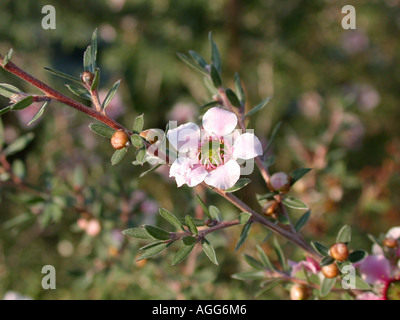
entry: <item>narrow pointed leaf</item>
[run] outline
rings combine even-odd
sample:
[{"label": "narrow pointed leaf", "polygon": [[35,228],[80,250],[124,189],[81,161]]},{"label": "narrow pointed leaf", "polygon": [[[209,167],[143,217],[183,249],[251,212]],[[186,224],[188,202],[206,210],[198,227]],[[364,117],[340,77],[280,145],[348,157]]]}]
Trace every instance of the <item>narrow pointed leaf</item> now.
[{"label": "narrow pointed leaf", "polygon": [[184,260],[190,253],[193,250],[194,246],[194,245],[189,246],[185,245],[181,248],[180,248],[173,258],[171,264],[174,266],[178,264]]},{"label": "narrow pointed leaf", "polygon": [[240,224],[244,224],[247,223],[251,216],[251,214],[247,212],[242,212],[241,214],[240,212],[239,219]]},{"label": "narrow pointed leaf", "polygon": [[209,74],[201,67],[195,62],[189,58],[185,55],[181,53],[177,53],[178,57],[188,65],[197,71],[198,71],[204,75],[208,76]]},{"label": "narrow pointed leaf", "polygon": [[316,241],[312,241],[311,244],[317,252],[321,254],[323,256],[328,256],[329,254],[329,248],[322,244]]},{"label": "narrow pointed leaf", "polygon": [[306,174],[313,169],[307,168],[299,168],[290,173],[289,175],[291,178],[291,185],[293,185],[294,184]]},{"label": "narrow pointed leaf", "polygon": [[[205,226],[205,221],[201,219],[196,219],[192,218],[192,220],[197,227],[204,226]],[[188,227],[186,223],[186,222],[185,218],[178,218],[178,219],[181,223],[183,225]]]},{"label": "narrow pointed leaf", "polygon": [[68,84],[64,85],[73,93],[78,96],[82,98],[87,100],[92,101],[91,95],[90,94],[86,89],[82,87],[78,87],[74,85]]},{"label": "narrow pointed leaf", "polygon": [[241,280],[261,280],[266,278],[265,272],[263,271],[252,271],[248,272],[238,273],[232,275],[231,277],[234,279]]},{"label": "narrow pointed leaf", "polygon": [[198,202],[202,208],[204,212],[207,216],[208,218],[212,220],[213,219],[208,209],[198,194],[196,194],[196,197]]},{"label": "narrow pointed leaf", "polygon": [[109,104],[112,100],[117,92],[121,82],[121,79],[114,83],[114,84],[111,88],[107,95],[102,104],[102,108],[105,109],[106,109]]},{"label": "narrow pointed leaf", "polygon": [[50,101],[46,101],[41,107],[34,117],[33,118],[28,124],[28,126],[32,125],[35,122],[42,116],[47,107],[50,103]]},{"label": "narrow pointed leaf", "polygon": [[365,250],[356,250],[349,254],[348,260],[352,263],[355,263],[360,261],[364,259],[368,254]]},{"label": "narrow pointed leaf", "polygon": [[220,54],[217,46],[213,39],[212,34],[210,31],[209,35],[209,39],[211,50],[211,60],[212,64],[216,69],[220,74],[222,68]]},{"label": "narrow pointed leaf", "polygon": [[344,225],[339,232],[337,236],[336,242],[338,243],[340,242],[345,243],[349,243],[351,240],[351,230],[350,226],[346,225]]},{"label": "narrow pointed leaf", "polygon": [[311,211],[309,210],[303,214],[296,223],[295,226],[295,230],[298,232],[305,226],[308,221],[311,214]]},{"label": "narrow pointed leaf", "polygon": [[323,297],[324,297],[329,294],[333,287],[336,281],[336,278],[330,278],[332,279],[324,278],[320,289],[320,296]]},{"label": "narrow pointed leaf", "polygon": [[142,132],[144,124],[144,116],[143,114],[137,117],[136,116],[134,123],[132,131],[133,129],[133,131],[138,133]]},{"label": "narrow pointed leaf", "polygon": [[32,96],[28,96],[23,99],[12,105],[11,108],[13,111],[18,110],[22,110],[30,106],[33,102],[33,98]]},{"label": "narrow pointed leaf", "polygon": [[169,244],[167,243],[163,243],[161,242],[149,249],[144,252],[137,260],[138,261],[145,259],[147,259],[159,254],[167,248]]},{"label": "narrow pointed leaf", "polygon": [[127,152],[127,148],[126,147],[115,151],[113,155],[112,154],[111,163],[112,165],[116,165],[117,164],[123,159]]},{"label": "narrow pointed leaf", "polygon": [[285,257],[280,245],[277,239],[275,238],[274,237],[273,246],[278,258],[278,260],[284,271],[288,270],[287,269],[287,266]]},{"label": "narrow pointed leaf", "polygon": [[131,228],[122,231],[122,234],[129,237],[140,239],[150,240],[154,240],[155,238],[148,234],[146,230],[143,228]]},{"label": "narrow pointed leaf", "polygon": [[251,180],[247,178],[240,178],[233,187],[229,188],[224,191],[230,193],[235,192],[241,189],[247,185],[251,182]]},{"label": "narrow pointed leaf", "polygon": [[326,266],[332,264],[335,260],[330,256],[326,256],[321,260],[320,265],[320,267]]},{"label": "narrow pointed leaf", "polygon": [[284,205],[290,208],[297,209],[309,209],[307,205],[302,201],[298,199],[288,196],[287,197],[286,196],[282,202]]},{"label": "narrow pointed leaf", "polygon": [[94,91],[98,89],[100,82],[100,69],[98,68],[96,68],[94,74],[93,82],[92,83],[91,87],[91,91]]},{"label": "narrow pointed leaf", "polygon": [[218,265],[218,261],[217,260],[215,251],[213,247],[209,241],[205,238],[204,238],[202,242],[202,248],[204,252],[210,260],[212,262],[217,265]]},{"label": "narrow pointed leaf", "polygon": [[268,141],[268,144],[263,154],[265,155],[270,149],[273,143],[277,133],[282,123],[283,122],[278,122],[275,126],[272,132],[271,136]]},{"label": "narrow pointed leaf", "polygon": [[229,101],[234,107],[239,108],[241,107],[241,103],[236,95],[234,91],[228,88],[225,92],[226,92],[226,95]]},{"label": "narrow pointed leaf", "polygon": [[188,227],[190,232],[195,235],[198,235],[198,230],[191,217],[187,215],[185,218],[186,224]]},{"label": "narrow pointed leaf", "polygon": [[201,106],[200,109],[203,109],[216,106],[219,105],[221,105],[221,102],[217,101],[213,101],[209,102]]},{"label": "narrow pointed leaf", "polygon": [[138,149],[136,153],[136,160],[138,163],[139,164],[143,166],[143,165],[146,161],[146,151],[145,147],[141,147],[143,148]]},{"label": "narrow pointed leaf", "polygon": [[217,207],[211,205],[210,207],[209,205],[209,212],[213,220],[222,221],[222,217],[220,211]]},{"label": "narrow pointed leaf", "polygon": [[184,236],[186,237],[182,237],[182,241],[186,246],[190,246],[195,244],[197,240],[195,236]]},{"label": "narrow pointed leaf", "polygon": [[11,61],[13,54],[13,50],[11,47],[5,56],[2,62],[3,67],[4,67],[9,63],[7,62]]},{"label": "narrow pointed leaf", "polygon": [[169,240],[170,238],[170,232],[169,232],[158,227],[149,225],[145,225],[144,227],[147,233],[151,235],[153,237],[159,240]]},{"label": "narrow pointed leaf", "polygon": [[91,43],[91,51],[92,65],[94,71],[96,68],[97,55],[98,47],[98,32],[97,27],[92,34]]},{"label": "narrow pointed leaf", "polygon": [[254,222],[250,220],[245,224],[243,228],[238,242],[236,246],[235,251],[238,251],[239,249],[243,244],[246,240],[248,236],[251,229],[251,227],[253,223]]},{"label": "narrow pointed leaf", "polygon": [[252,267],[259,270],[263,270],[264,268],[264,267],[263,263],[262,263],[256,259],[246,254],[244,254],[244,260]]},{"label": "narrow pointed leaf", "polygon": [[190,55],[193,59],[200,67],[204,68],[207,64],[206,60],[198,53],[192,50],[189,50],[189,53]]},{"label": "narrow pointed leaf", "polygon": [[275,270],[275,269],[270,260],[262,248],[258,245],[256,247],[264,266],[265,267],[272,271]]},{"label": "narrow pointed leaf", "polygon": [[31,132],[18,138],[4,149],[3,151],[4,155],[9,156],[10,156],[17,153],[22,150],[33,140],[34,136],[35,135]]},{"label": "narrow pointed leaf", "polygon": [[4,83],[0,83],[0,95],[5,96],[3,97],[11,98],[13,95],[23,93],[23,91],[16,87],[9,84]]},{"label": "narrow pointed leaf", "polygon": [[222,85],[222,81],[220,75],[214,65],[211,66],[211,71],[210,73],[211,79],[215,88],[220,88]]},{"label": "narrow pointed leaf", "polygon": [[244,105],[246,101],[246,97],[245,92],[242,86],[240,78],[238,73],[235,73],[234,79],[235,89],[237,96],[239,99],[242,105]]},{"label": "narrow pointed leaf", "polygon": [[93,123],[89,124],[90,131],[91,130],[95,133],[103,137],[111,139],[115,132],[115,130],[103,124],[97,123]]},{"label": "narrow pointed leaf", "polygon": [[12,110],[11,106],[8,106],[0,110],[0,116]]},{"label": "narrow pointed leaf", "polygon": [[144,172],[139,175],[139,178],[141,178],[150,173],[154,171],[160,167],[162,165],[160,164],[157,165]]},{"label": "narrow pointed leaf", "polygon": [[271,98],[269,97],[262,101],[247,113],[245,114],[245,118],[253,115],[264,108],[267,105]]},{"label": "narrow pointed leaf", "polygon": [[45,70],[57,76],[62,78],[76,83],[81,85],[82,84],[82,80],[79,78],[72,76],[60,71],[52,69],[48,67],[44,67]]},{"label": "narrow pointed leaf", "polygon": [[163,208],[160,208],[159,211],[160,215],[168,222],[174,226],[175,226],[176,229],[184,230],[183,226],[182,225],[176,216],[167,210]]},{"label": "narrow pointed leaf", "polygon": [[363,290],[370,290],[372,289],[370,285],[363,280],[363,279],[358,276],[356,276],[355,279],[355,283],[356,289]]},{"label": "narrow pointed leaf", "polygon": [[83,62],[83,66],[85,71],[89,71],[93,73],[94,73],[94,61],[92,55],[92,47],[90,44],[85,51],[84,53]]}]

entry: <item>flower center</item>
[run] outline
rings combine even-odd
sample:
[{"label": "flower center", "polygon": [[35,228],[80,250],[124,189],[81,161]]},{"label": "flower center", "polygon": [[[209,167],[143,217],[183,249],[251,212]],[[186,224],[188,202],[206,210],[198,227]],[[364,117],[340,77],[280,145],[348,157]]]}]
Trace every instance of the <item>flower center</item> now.
[{"label": "flower center", "polygon": [[208,171],[214,169],[220,165],[224,164],[228,156],[227,147],[225,142],[223,138],[215,138],[209,137],[199,148],[198,152],[198,156],[201,164],[205,166]]},{"label": "flower center", "polygon": [[387,300],[400,300],[400,279],[393,279],[391,280],[390,280],[385,289],[385,295]]}]

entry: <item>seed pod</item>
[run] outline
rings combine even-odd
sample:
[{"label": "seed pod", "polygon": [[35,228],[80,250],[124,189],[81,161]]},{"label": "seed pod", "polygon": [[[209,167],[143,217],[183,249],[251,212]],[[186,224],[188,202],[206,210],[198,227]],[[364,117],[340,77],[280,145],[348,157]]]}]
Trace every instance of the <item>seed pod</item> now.
[{"label": "seed pod", "polygon": [[385,238],[382,243],[385,247],[393,249],[398,247],[398,243],[397,240],[396,240],[392,238]]},{"label": "seed pod", "polygon": [[335,262],[334,263],[322,267],[321,270],[324,276],[329,279],[337,277],[339,274],[339,270]]},{"label": "seed pod", "polygon": [[86,84],[90,86],[92,85],[94,78],[94,74],[92,72],[88,71],[84,71],[81,76],[81,80]]},{"label": "seed pod", "polygon": [[336,260],[341,261],[341,262],[347,260],[349,256],[349,251],[348,246],[344,243],[336,243],[330,247],[330,252],[329,250],[331,257],[332,257]]},{"label": "seed pod", "polygon": [[279,205],[279,203],[275,200],[270,200],[264,205],[262,211],[264,215],[270,216],[276,218],[278,213]]},{"label": "seed pod", "polygon": [[300,284],[296,284],[291,287],[290,294],[291,300],[306,300],[308,299],[310,295],[310,291],[308,287],[306,285]]},{"label": "seed pod", "polygon": [[271,176],[269,181],[268,184],[268,188],[272,191],[280,192],[282,193],[286,193],[290,190],[291,184],[291,179],[289,175],[284,172],[277,172]]},{"label": "seed pod", "polygon": [[114,133],[111,139],[111,144],[113,148],[117,150],[126,147],[129,143],[129,138],[128,134],[124,131],[123,130],[119,130]]}]

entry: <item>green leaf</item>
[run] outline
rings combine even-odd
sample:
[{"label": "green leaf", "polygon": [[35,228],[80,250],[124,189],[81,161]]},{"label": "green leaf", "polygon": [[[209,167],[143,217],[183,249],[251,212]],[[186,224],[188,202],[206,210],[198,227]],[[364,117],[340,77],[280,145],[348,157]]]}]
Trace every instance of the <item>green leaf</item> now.
[{"label": "green leaf", "polygon": [[308,221],[311,214],[311,210],[309,210],[303,214],[296,223],[295,226],[295,230],[298,232],[305,226]]},{"label": "green leaf", "polygon": [[16,87],[9,84],[4,83],[0,83],[0,95],[5,96],[3,97],[11,98],[13,95],[23,93],[23,91]]},{"label": "green leaf", "polygon": [[375,244],[376,244],[381,247],[382,245],[381,241],[373,235],[371,234],[366,235],[368,236],[368,237],[371,241],[372,242]]},{"label": "green leaf", "polygon": [[91,43],[91,51],[92,67],[94,71],[96,69],[96,65],[98,46],[98,32],[97,27],[92,34]]},{"label": "green leaf", "polygon": [[344,225],[339,232],[337,236],[336,242],[339,243],[349,243],[351,240],[351,230],[350,226],[346,225]]},{"label": "green leaf", "polygon": [[211,71],[210,73],[211,79],[215,88],[220,88],[222,85],[222,81],[220,75],[214,65],[211,66]]},{"label": "green leaf", "polygon": [[156,255],[157,255],[166,249],[169,245],[169,243],[158,242],[158,243],[147,250],[136,260],[139,261],[145,259],[147,259]]},{"label": "green leaf", "polygon": [[291,185],[293,185],[294,184],[306,174],[313,169],[307,168],[298,168],[289,174],[289,175],[291,178]]},{"label": "green leaf", "polygon": [[190,232],[195,235],[198,235],[198,230],[192,219],[189,215],[186,215],[185,220]]},{"label": "green leaf", "polygon": [[294,198],[290,196],[286,196],[283,200],[282,203],[286,206],[290,208],[297,209],[309,209],[307,205],[302,201],[298,199]]},{"label": "green leaf", "polygon": [[67,80],[72,81],[78,84],[82,85],[82,80],[79,78],[72,76],[60,71],[52,69],[48,67],[44,67],[45,70],[57,76]]},{"label": "green leaf", "polygon": [[92,47],[90,44],[85,51],[84,53],[83,62],[84,70],[87,71],[94,73],[95,67],[94,57],[92,56],[93,52]]},{"label": "green leaf", "polygon": [[283,122],[278,122],[275,126],[273,130],[270,138],[269,139],[268,144],[263,154],[265,155],[270,149],[272,145],[278,131],[282,123]]},{"label": "green leaf", "polygon": [[211,58],[212,66],[214,66],[218,72],[219,73],[220,73],[222,68],[220,55],[219,52],[218,48],[216,44],[213,40],[212,34],[213,33],[209,32],[209,39],[211,50]]},{"label": "green leaf", "polygon": [[356,250],[349,254],[348,260],[352,263],[355,263],[360,261],[364,259],[368,254],[365,250]]},{"label": "green leaf", "polygon": [[147,233],[149,234],[156,239],[161,240],[169,240],[170,238],[170,232],[169,232],[158,227],[149,225],[145,225],[144,227]]},{"label": "green leaf", "polygon": [[355,279],[355,283],[356,289],[363,290],[370,290],[372,289],[370,285],[363,280],[363,279],[358,276],[356,276]]},{"label": "green leaf", "polygon": [[213,220],[213,219],[208,209],[198,194],[196,194],[196,197],[198,202],[209,219]]},{"label": "green leaf", "polygon": [[258,201],[263,200],[271,200],[275,198],[273,197],[279,193],[277,192],[271,192],[261,195],[257,195],[257,199]]},{"label": "green leaf", "polygon": [[21,180],[25,178],[26,170],[25,165],[23,161],[19,159],[16,159],[12,164],[12,171],[14,175],[21,179]]},{"label": "green leaf", "polygon": [[332,279],[324,278],[322,282],[322,284],[320,290],[320,296],[323,297],[324,297],[329,294],[333,287],[336,281],[336,278],[330,278]]},{"label": "green leaf", "polygon": [[[196,219],[192,218],[193,223],[198,227],[201,226],[205,226],[205,221],[202,219]],[[178,219],[182,225],[187,226],[186,221],[184,218],[178,218]]]},{"label": "green leaf", "polygon": [[261,280],[266,278],[265,272],[263,271],[252,271],[248,272],[236,273],[231,276],[233,279],[242,280]]},{"label": "green leaf", "polygon": [[270,280],[272,281],[268,281],[268,284],[260,290],[255,293],[255,297],[258,297],[263,294],[271,290],[279,284],[281,282],[278,280]]},{"label": "green leaf", "polygon": [[132,228],[121,231],[123,232],[121,233],[126,236],[139,239],[143,239],[147,240],[149,239],[154,240],[155,238],[148,234],[146,230],[143,228]]},{"label": "green leaf", "polygon": [[144,124],[144,116],[143,114],[139,116],[135,118],[135,119],[132,131],[139,133],[142,132]]},{"label": "green leaf", "polygon": [[285,257],[280,245],[277,239],[275,237],[273,241],[273,245],[276,255],[277,253],[278,260],[284,271],[287,271],[287,266]]},{"label": "green leaf", "polygon": [[198,53],[192,50],[189,50],[189,54],[198,65],[203,68],[206,67],[207,63],[205,59]]},{"label": "green leaf", "polygon": [[11,106],[8,106],[0,110],[0,116],[10,111],[11,111]]},{"label": "green leaf", "polygon": [[158,246],[158,244],[163,243],[165,243],[165,241],[156,241],[158,242],[154,242],[146,245],[140,248],[139,247],[139,251],[146,251],[154,247]]},{"label": "green leaf", "polygon": [[159,214],[168,222],[174,226],[177,229],[185,230],[184,229],[182,225],[176,216],[167,210],[163,208],[160,208],[159,210]]},{"label": "green leaf", "polygon": [[139,148],[143,147],[144,144],[143,141],[142,137],[137,134],[133,134],[131,137],[132,145],[137,148]]},{"label": "green leaf", "polygon": [[210,206],[209,207],[209,212],[212,218],[212,220],[222,221],[222,217],[220,212],[218,208],[212,205]]},{"label": "green leaf", "polygon": [[3,67],[4,67],[9,63],[7,62],[11,61],[13,54],[13,50],[11,47],[5,56],[2,63]]},{"label": "green leaf", "polygon": [[184,245],[189,246],[190,246],[196,243],[197,240],[196,237],[192,236],[184,236],[183,238],[182,236],[182,240],[184,244]]},{"label": "green leaf", "polygon": [[264,108],[267,105],[271,98],[269,97],[262,101],[247,113],[245,114],[245,118],[253,115]]},{"label": "green leaf", "polygon": [[174,266],[178,264],[184,260],[190,253],[193,249],[194,248],[194,244],[190,246],[185,245],[181,248],[178,251],[174,256],[171,263]]},{"label": "green leaf", "polygon": [[28,124],[28,126],[32,125],[35,122],[42,116],[47,107],[50,103],[50,101],[46,101],[41,107],[39,110]]},{"label": "green leaf", "polygon": [[11,106],[11,110],[22,110],[30,106],[33,102],[33,98],[32,96],[28,96],[23,99],[12,105]]},{"label": "green leaf", "polygon": [[330,256],[326,256],[321,260],[320,265],[320,267],[326,266],[331,264],[335,261],[334,258],[333,258]]},{"label": "green leaf", "polygon": [[209,258],[211,262],[217,265],[218,265],[218,262],[216,256],[215,251],[213,247],[209,241],[205,238],[202,241],[202,248],[207,257]]},{"label": "green leaf", "polygon": [[213,107],[219,105],[217,106],[221,105],[221,102],[219,101],[212,101],[210,102],[209,102],[201,106],[200,105],[200,109],[204,109],[209,107]]},{"label": "green leaf", "polygon": [[243,212],[239,214],[239,222],[240,224],[244,224],[248,222],[248,221],[252,215],[249,213],[247,212]]},{"label": "green leaf", "polygon": [[185,55],[181,53],[177,53],[178,57],[184,62],[191,67],[197,71],[198,71],[204,75],[208,76],[209,74],[205,70],[192,60]]},{"label": "green leaf", "polygon": [[276,269],[274,267],[273,265],[268,257],[262,248],[258,245],[256,247],[264,266],[265,267],[270,270],[272,271]]},{"label": "green leaf", "polygon": [[136,159],[140,165],[143,165],[146,160],[146,149],[147,148],[143,147],[139,149],[138,149],[136,153]]},{"label": "green leaf", "polygon": [[112,156],[111,159],[111,164],[114,165],[118,164],[124,157],[125,156],[127,152],[127,148],[126,147],[115,151]]},{"label": "green leaf", "polygon": [[90,123],[89,126],[90,130],[99,135],[106,138],[111,139],[115,132],[115,130],[101,123]]},{"label": "green leaf", "polygon": [[279,214],[277,218],[277,220],[281,223],[285,225],[290,225],[290,221],[289,220],[285,215],[281,214]]},{"label": "green leaf", "polygon": [[91,87],[91,91],[94,91],[98,89],[100,82],[100,69],[98,68],[96,68],[94,74],[93,83],[92,81]]},{"label": "green leaf", "polygon": [[0,150],[1,150],[3,145],[5,142],[5,137],[4,126],[2,121],[0,117]]},{"label": "green leaf", "polygon": [[87,100],[92,101],[91,95],[90,94],[86,89],[82,87],[79,87],[69,84],[64,85],[73,93],[78,96],[82,98]]},{"label": "green leaf", "polygon": [[256,269],[263,270],[264,270],[264,266],[263,263],[262,263],[256,259],[246,254],[244,254],[244,260],[252,267]]},{"label": "green leaf", "polygon": [[311,244],[315,250],[323,256],[328,256],[329,254],[329,248],[322,244],[316,241],[312,241]]},{"label": "green leaf", "polygon": [[230,103],[235,107],[240,108],[241,106],[241,104],[239,100],[234,91],[228,88],[225,91],[227,97]]},{"label": "green leaf", "polygon": [[155,166],[146,171],[145,171],[139,175],[139,178],[141,178],[150,173],[154,171],[160,167],[162,165],[160,164],[159,164]]},{"label": "green leaf", "polygon": [[22,150],[33,140],[34,136],[34,134],[30,132],[31,133],[29,133],[18,138],[4,149],[3,153],[7,156],[10,156],[17,153]]},{"label": "green leaf", "polygon": [[240,78],[238,73],[235,73],[234,79],[235,89],[238,97],[242,105],[244,105],[246,101],[246,97],[245,92],[242,86]]},{"label": "green leaf", "polygon": [[239,249],[243,244],[246,240],[248,236],[252,226],[253,222],[252,220],[249,220],[244,226],[241,233],[240,237],[235,249],[235,252],[239,250]]},{"label": "green leaf", "polygon": [[102,108],[104,109],[108,108],[107,107],[114,97],[118,90],[121,82],[121,79],[114,83],[114,84],[111,88],[107,95],[102,104]]},{"label": "green leaf", "polygon": [[247,185],[251,182],[251,180],[247,178],[240,178],[233,187],[229,188],[224,191],[230,193],[235,192],[241,189]]}]

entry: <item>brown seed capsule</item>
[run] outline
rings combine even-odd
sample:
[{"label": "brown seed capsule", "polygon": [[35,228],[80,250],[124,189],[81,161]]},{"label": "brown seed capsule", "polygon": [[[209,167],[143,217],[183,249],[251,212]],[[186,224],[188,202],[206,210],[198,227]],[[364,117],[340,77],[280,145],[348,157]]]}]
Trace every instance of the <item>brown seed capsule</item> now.
[{"label": "brown seed capsule", "polygon": [[126,147],[129,142],[129,138],[128,134],[124,131],[123,130],[119,130],[114,133],[111,139],[111,144],[113,148],[117,150]]},{"label": "brown seed capsule", "polygon": [[341,261],[341,262],[347,260],[349,256],[349,251],[348,246],[344,243],[336,243],[330,247],[330,256],[336,260]]},{"label": "brown seed capsule", "polygon": [[325,277],[331,279],[329,278],[334,278],[338,276],[339,272],[339,270],[335,262],[334,263],[322,267],[321,270]]},{"label": "brown seed capsule", "polygon": [[94,74],[92,72],[88,71],[84,71],[81,76],[81,80],[86,84],[90,86],[92,83],[94,79]]},{"label": "brown seed capsule", "polygon": [[275,200],[270,200],[264,205],[262,210],[263,214],[269,216],[273,216],[271,217],[277,216],[278,211],[279,207],[279,203]]},{"label": "brown seed capsule", "polygon": [[290,294],[291,300],[306,300],[308,299],[310,295],[310,291],[308,287],[306,285],[300,284],[296,284],[291,287]]},{"label": "brown seed capsule", "polygon": [[398,243],[397,240],[396,240],[392,238],[385,238],[382,243],[383,243],[384,246],[388,248],[396,248],[398,247]]},{"label": "brown seed capsule", "polygon": [[290,189],[291,185],[291,179],[289,175],[288,175],[284,172],[277,172],[272,175],[268,183],[268,186],[271,191],[275,191],[283,193],[287,193]]}]

